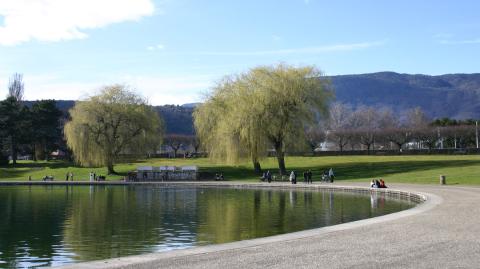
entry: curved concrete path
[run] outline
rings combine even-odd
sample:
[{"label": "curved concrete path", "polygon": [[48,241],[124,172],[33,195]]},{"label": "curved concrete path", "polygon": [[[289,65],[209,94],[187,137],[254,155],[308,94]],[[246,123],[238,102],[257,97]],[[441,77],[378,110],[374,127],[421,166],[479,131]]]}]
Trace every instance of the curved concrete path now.
[{"label": "curved concrete path", "polygon": [[[239,268],[243,269],[264,268],[440,268],[480,268],[480,188],[474,187],[438,186],[391,184],[390,188],[415,192],[426,193],[429,198],[428,202],[413,209],[372,219],[284,235],[219,245],[215,245],[162,253],[158,253],[70,265],[63,268]],[[361,186],[358,184],[343,184],[349,186]]]}]

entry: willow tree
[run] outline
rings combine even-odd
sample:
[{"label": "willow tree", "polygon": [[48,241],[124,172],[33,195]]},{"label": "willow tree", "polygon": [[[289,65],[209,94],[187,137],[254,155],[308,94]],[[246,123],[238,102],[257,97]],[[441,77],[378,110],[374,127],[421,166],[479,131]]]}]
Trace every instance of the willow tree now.
[{"label": "willow tree", "polygon": [[120,156],[136,156],[144,154],[157,148],[161,141],[163,129],[163,125],[157,113],[147,103],[145,99],[137,95],[122,85],[111,85],[101,89],[99,94],[82,101],[77,102],[70,112],[71,120],[63,127],[67,144],[72,150],[77,162],[85,166],[106,166],[109,174],[115,173],[114,164],[119,161]]},{"label": "willow tree", "polygon": [[275,150],[281,175],[286,173],[284,157],[286,147],[294,147],[305,144],[305,127],[314,123],[322,113],[325,113],[331,94],[327,87],[326,81],[321,78],[321,73],[313,67],[294,67],[281,64],[273,67],[257,67],[246,73],[227,78],[218,83],[203,105],[196,110],[194,115],[196,129],[207,151],[215,157],[230,159],[247,154],[251,158],[257,172],[260,168],[259,158],[266,155],[267,149],[272,146]]},{"label": "willow tree", "polygon": [[229,163],[234,163],[247,158],[251,160],[256,171],[261,172],[260,159],[266,155],[267,145],[262,130],[257,121],[259,112],[256,105],[255,90],[249,86],[248,81],[244,75],[233,77],[227,77],[218,83],[206,100],[202,105],[195,110],[194,115],[194,121],[197,134],[204,148],[209,152],[209,156],[214,159],[227,161]]},{"label": "willow tree", "polygon": [[319,120],[321,115],[326,114],[328,109],[328,104],[333,93],[329,90],[329,84],[327,80],[323,79],[321,72],[313,66],[295,67],[283,64],[275,66],[258,67],[250,71],[251,84],[259,93],[258,99],[262,109],[258,121],[264,131],[266,137],[275,150],[277,160],[280,172],[282,175],[286,174],[285,158],[285,148],[294,148],[304,145],[305,141],[305,128],[314,124]]}]

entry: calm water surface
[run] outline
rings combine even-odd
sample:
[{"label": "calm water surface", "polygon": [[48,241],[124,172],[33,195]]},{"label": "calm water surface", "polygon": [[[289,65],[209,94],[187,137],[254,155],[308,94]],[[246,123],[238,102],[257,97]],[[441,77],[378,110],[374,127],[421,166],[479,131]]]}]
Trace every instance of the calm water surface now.
[{"label": "calm water surface", "polygon": [[386,214],[414,207],[412,202],[391,199],[380,194],[371,195],[358,195],[320,191],[259,190],[214,188],[135,186],[0,186],[0,268],[16,268],[57,265],[123,256],[185,248],[201,245],[221,243],[273,235],[332,225]]}]

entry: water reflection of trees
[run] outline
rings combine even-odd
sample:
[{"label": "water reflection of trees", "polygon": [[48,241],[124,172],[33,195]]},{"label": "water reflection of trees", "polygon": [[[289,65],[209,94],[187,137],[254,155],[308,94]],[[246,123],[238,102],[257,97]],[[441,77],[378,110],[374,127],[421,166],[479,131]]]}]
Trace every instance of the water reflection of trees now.
[{"label": "water reflection of trees", "polygon": [[192,244],[196,222],[195,204],[195,189],[182,189],[184,190],[169,188],[165,189],[142,187],[97,187],[92,189],[75,192],[72,198],[73,206],[65,233],[65,240],[78,256],[78,260],[89,260],[129,255],[187,246]]},{"label": "water reflection of trees", "polygon": [[73,186],[53,186],[41,187],[0,187],[0,262],[6,262],[6,267],[14,267],[36,265],[53,265],[66,262],[92,260],[212,243],[220,243],[285,233],[341,223],[391,212],[408,207],[404,204],[385,202],[384,196],[361,196],[345,193],[341,195],[326,191],[256,190],[216,188],[163,188],[151,186]]},{"label": "water reflection of trees", "polygon": [[52,261],[52,257],[56,255],[56,250],[54,246],[61,245],[62,237],[60,237],[68,203],[63,190],[48,186],[44,187],[0,187],[0,259],[4,264],[0,263],[0,267],[5,266],[10,268],[36,266],[41,265],[46,266],[50,265]]},{"label": "water reflection of trees", "polygon": [[198,227],[198,240],[203,243],[221,243],[290,232],[341,223],[360,219],[372,215],[370,204],[368,197],[349,194],[339,195],[332,192],[294,191],[268,190],[212,189],[205,189],[202,194],[197,195],[198,216],[200,225]]}]

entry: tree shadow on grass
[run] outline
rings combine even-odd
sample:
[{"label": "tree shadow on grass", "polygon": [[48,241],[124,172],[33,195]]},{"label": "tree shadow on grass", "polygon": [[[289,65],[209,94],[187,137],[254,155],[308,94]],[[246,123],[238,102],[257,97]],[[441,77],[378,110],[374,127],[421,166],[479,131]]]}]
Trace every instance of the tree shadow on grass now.
[{"label": "tree shadow on grass", "polygon": [[14,166],[11,164],[7,166],[0,166],[0,169],[24,169],[45,168],[49,168],[54,169],[72,167],[77,166],[73,163],[71,162],[52,160],[54,161],[43,162],[45,161],[39,162],[32,162],[34,161],[28,162],[20,162],[18,163]]},{"label": "tree shadow on grass", "polygon": [[322,172],[328,169],[331,168],[335,171],[336,180],[353,180],[363,178],[379,178],[402,173],[409,173],[417,171],[419,172],[428,170],[432,170],[446,168],[458,168],[477,165],[480,165],[480,160],[440,160],[436,161],[394,161],[372,162],[356,162],[326,166],[310,167],[302,167],[298,170],[304,170],[311,169],[314,174],[314,179],[320,179]]},{"label": "tree shadow on grass", "polygon": [[[333,168],[337,180],[353,180],[363,178],[376,178],[387,177],[390,175],[415,172],[445,168],[460,168],[469,166],[480,165],[480,160],[452,160],[416,161],[392,161],[370,162],[357,162],[341,163],[332,165],[304,166],[288,166],[288,172],[295,170],[297,173],[298,181],[303,181],[303,171],[311,170],[313,174],[313,180],[320,180],[323,173],[328,169]],[[201,168],[201,171],[213,173],[223,173],[225,180],[244,180],[248,179],[253,180],[259,179],[259,175],[254,172],[252,168],[243,166],[206,166]],[[269,170],[275,175],[278,175],[278,168],[265,168],[264,171]]]}]

